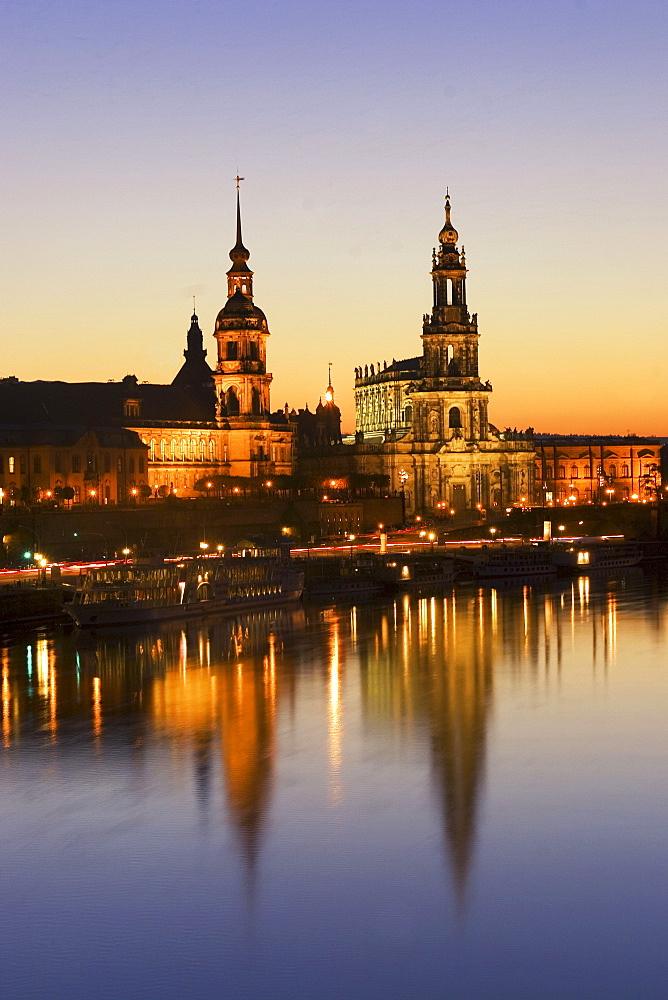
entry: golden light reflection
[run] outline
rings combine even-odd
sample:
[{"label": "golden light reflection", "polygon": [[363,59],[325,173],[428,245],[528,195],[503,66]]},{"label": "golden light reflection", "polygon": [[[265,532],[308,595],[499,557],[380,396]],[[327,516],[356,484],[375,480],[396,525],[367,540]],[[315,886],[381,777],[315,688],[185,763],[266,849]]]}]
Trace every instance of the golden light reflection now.
[{"label": "golden light reflection", "polygon": [[49,662],[48,643],[45,638],[39,638],[36,643],[36,659],[37,689],[40,696],[45,698],[48,696],[49,680]]},{"label": "golden light reflection", "polygon": [[185,631],[181,631],[179,645],[179,666],[182,673],[185,677],[187,670],[187,656],[188,652],[187,645],[187,637]]},{"label": "golden light reflection", "polygon": [[420,647],[424,648],[426,646],[428,634],[428,603],[426,598],[420,598],[418,601],[418,639]]},{"label": "golden light reflection", "polygon": [[101,681],[100,677],[94,677],[92,683],[92,721],[93,733],[96,743],[99,743],[102,731],[102,711],[101,688]]},{"label": "golden light reflection", "polygon": [[328,745],[329,767],[329,804],[335,806],[342,802],[343,794],[341,780],[342,742],[343,735],[342,726],[341,689],[338,624],[331,631],[329,659],[328,694]]},{"label": "golden light reflection", "polygon": [[1,693],[2,701],[2,720],[3,746],[8,749],[11,744],[11,693],[9,679],[9,660],[7,650],[3,648],[2,655],[2,689]]},{"label": "golden light reflection", "polygon": [[613,594],[609,594],[607,602],[606,625],[606,648],[611,660],[616,659],[617,639],[617,597]]}]

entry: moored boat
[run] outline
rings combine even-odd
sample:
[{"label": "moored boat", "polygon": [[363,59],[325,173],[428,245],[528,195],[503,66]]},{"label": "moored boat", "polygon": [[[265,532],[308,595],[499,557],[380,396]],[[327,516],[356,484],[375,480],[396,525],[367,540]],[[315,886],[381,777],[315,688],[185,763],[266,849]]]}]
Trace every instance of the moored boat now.
[{"label": "moored boat", "polygon": [[525,545],[493,547],[489,546],[479,550],[471,550],[459,553],[457,557],[464,572],[468,571],[474,579],[522,579],[554,575],[557,570],[552,558],[552,554],[548,546],[543,544]]},{"label": "moored boat", "polygon": [[641,562],[642,554],[640,547],[630,542],[616,541],[608,541],[601,539],[578,538],[569,543],[557,543],[553,550],[553,562],[560,572],[586,573],[601,570],[606,571],[636,566]]},{"label": "moored boat", "polygon": [[407,590],[424,589],[452,584],[455,580],[459,571],[454,558],[441,555],[427,554],[398,553],[377,566],[376,573],[378,578],[394,589]]},{"label": "moored boat", "polygon": [[91,570],[82,573],[72,601],[65,609],[80,627],[93,626],[123,625],[224,613],[232,613],[297,600],[302,595],[303,574],[288,562],[272,555],[250,554],[249,555],[187,560],[176,562],[119,564]]}]

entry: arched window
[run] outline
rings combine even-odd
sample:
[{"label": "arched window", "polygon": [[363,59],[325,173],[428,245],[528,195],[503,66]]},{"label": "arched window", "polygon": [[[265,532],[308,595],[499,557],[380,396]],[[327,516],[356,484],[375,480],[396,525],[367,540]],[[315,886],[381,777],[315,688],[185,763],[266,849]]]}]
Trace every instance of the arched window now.
[{"label": "arched window", "polygon": [[239,401],[235,389],[231,386],[226,393],[226,403],[228,415],[234,416],[239,414]]},{"label": "arched window", "polygon": [[153,462],[155,461],[155,443],[156,445],[155,439],[151,438],[150,441],[150,461]]},{"label": "arched window", "polygon": [[171,439],[170,446],[170,460],[173,461],[175,460],[175,443],[174,439]]},{"label": "arched window", "polygon": [[551,480],[553,477],[553,469],[551,464],[547,464],[546,467],[546,471],[545,475],[547,480]]},{"label": "arched window", "polygon": [[205,460],[205,444],[204,440],[200,440],[199,447],[199,460],[204,463]]},{"label": "arched window", "polygon": [[575,479],[579,478],[579,471],[577,466],[572,464],[571,469],[571,479]]},{"label": "arched window", "polygon": [[566,478],[566,474],[565,467],[564,465],[559,465],[558,470],[558,476],[561,480]]},{"label": "arched window", "polygon": [[261,406],[260,393],[257,388],[253,388],[251,398],[251,410],[252,414],[257,415],[261,414]]},{"label": "arched window", "polygon": [[405,409],[405,421],[409,426],[412,422],[413,409],[411,405],[407,405]]},{"label": "arched window", "polygon": [[165,440],[161,438],[160,443],[160,459],[163,463],[165,460]]},{"label": "arched window", "polygon": [[238,354],[238,346],[236,341],[228,341],[226,345],[226,356],[227,360],[237,360]]},{"label": "arched window", "polygon": [[457,407],[452,407],[449,412],[449,428],[461,428],[461,410]]},{"label": "arched window", "polygon": [[584,466],[584,477],[590,479],[591,479],[591,466],[592,465],[588,464]]},{"label": "arched window", "polygon": [[617,469],[616,465],[612,464],[609,468],[609,476],[613,479],[617,477]]},{"label": "arched window", "polygon": [[212,462],[215,460],[215,447],[213,439],[209,439],[209,461]]},{"label": "arched window", "polygon": [[629,467],[628,464],[623,464],[622,467],[622,477],[629,477],[630,473]]}]

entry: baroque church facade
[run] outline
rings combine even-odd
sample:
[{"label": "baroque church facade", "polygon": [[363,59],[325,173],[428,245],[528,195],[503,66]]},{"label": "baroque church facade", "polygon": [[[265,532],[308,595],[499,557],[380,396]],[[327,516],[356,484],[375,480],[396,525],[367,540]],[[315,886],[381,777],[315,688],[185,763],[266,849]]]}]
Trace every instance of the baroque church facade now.
[{"label": "baroque church facade", "polygon": [[467,269],[464,248],[458,249],[458,234],[451,220],[450,194],[445,200],[445,222],[432,257],[433,305],[423,319],[421,356],[390,363],[366,365],[355,369],[356,443],[359,470],[389,474],[391,489],[404,491],[408,510],[427,511],[442,503],[457,511],[469,508],[499,508],[534,499],[534,444],[532,431],[499,431],[488,418],[492,383],[480,379],[478,364],[479,329],[476,315],[468,312],[466,288]]}]

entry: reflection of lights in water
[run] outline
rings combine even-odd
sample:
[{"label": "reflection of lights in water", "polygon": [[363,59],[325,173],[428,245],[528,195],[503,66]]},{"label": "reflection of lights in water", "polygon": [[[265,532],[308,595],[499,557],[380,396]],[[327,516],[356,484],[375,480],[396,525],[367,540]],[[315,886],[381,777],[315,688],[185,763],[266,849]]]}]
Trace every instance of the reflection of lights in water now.
[{"label": "reflection of lights in water", "polygon": [[389,630],[387,616],[386,614],[383,614],[381,621],[381,644],[383,650],[387,650],[389,643]]},{"label": "reflection of lights in water", "polygon": [[[26,661],[28,681],[32,679],[33,667],[33,655],[32,646],[28,644],[26,652]],[[78,661],[78,651],[77,653],[77,663]]]},{"label": "reflection of lights in water", "polygon": [[3,649],[2,658],[2,687],[1,691],[2,705],[2,721],[3,745],[6,749],[10,746],[11,724],[10,712],[11,710],[11,694],[9,680],[9,668],[7,651]]},{"label": "reflection of lights in water", "polygon": [[187,640],[186,633],[183,629],[180,634],[179,647],[179,667],[182,673],[185,675],[187,668]]},{"label": "reflection of lights in water", "polygon": [[575,584],[572,584],[571,589],[570,621],[571,627],[571,636],[573,645],[575,641],[576,611],[576,597]]},{"label": "reflection of lights in water", "polygon": [[329,676],[328,683],[328,741],[330,784],[330,805],[338,805],[342,799],[342,789],[340,780],[342,735],[341,704],[340,664],[339,655],[339,637],[336,627],[332,632],[330,651]]},{"label": "reflection of lights in water", "polygon": [[100,739],[102,728],[101,686],[101,681],[99,677],[93,677],[93,714],[92,718],[93,730],[93,734],[96,740]]},{"label": "reflection of lights in water", "polygon": [[436,598],[432,597],[429,602],[430,646],[430,653],[435,656],[437,651],[436,615]]},{"label": "reflection of lights in water", "polygon": [[276,696],[276,664],[275,647],[276,641],[274,633],[270,633],[268,640],[269,650],[263,661],[264,674],[265,696],[272,706],[272,712],[275,708]]},{"label": "reflection of lights in water", "polygon": [[527,637],[529,632],[529,601],[530,589],[528,586],[524,586],[522,591],[523,595],[523,618],[524,636]]},{"label": "reflection of lights in water", "polygon": [[420,648],[424,646],[427,638],[428,616],[428,603],[426,598],[420,598],[418,602],[418,635]]},{"label": "reflection of lights in water", "polygon": [[615,595],[608,595],[606,622],[606,635],[608,650],[614,659],[616,652],[617,626],[617,603]]},{"label": "reflection of lights in water", "polygon": [[578,590],[581,608],[588,607],[590,594],[590,581],[588,576],[580,576],[578,579]]},{"label": "reflection of lights in water", "polygon": [[498,609],[497,590],[493,588],[491,591],[490,600],[490,604],[492,627],[492,634],[496,637],[498,625]]},{"label": "reflection of lights in water", "polygon": [[46,639],[41,638],[36,641],[36,666],[38,690],[38,694],[43,697],[46,697],[48,692],[49,668],[48,644]]},{"label": "reflection of lights in water", "polygon": [[[357,607],[353,606],[351,610],[350,618],[351,626],[351,638],[354,646],[356,644],[357,638]],[[395,608],[395,628],[396,626],[396,606]]]},{"label": "reflection of lights in water", "polygon": [[57,728],[57,711],[56,688],[55,658],[52,641],[42,638],[36,641],[36,665],[39,695],[48,699],[49,727],[50,735],[54,738]]}]

